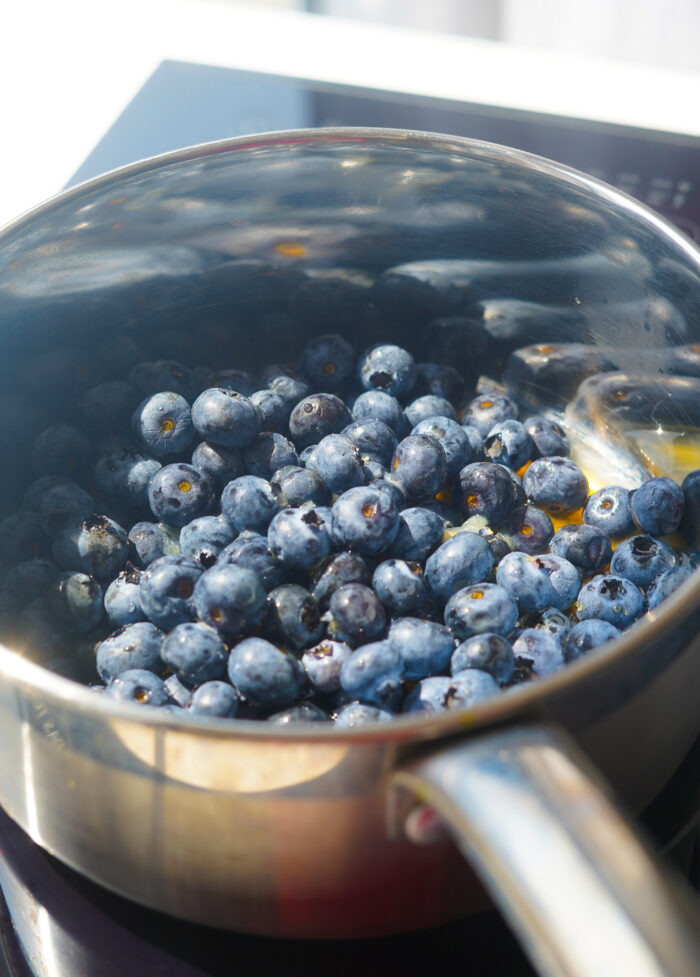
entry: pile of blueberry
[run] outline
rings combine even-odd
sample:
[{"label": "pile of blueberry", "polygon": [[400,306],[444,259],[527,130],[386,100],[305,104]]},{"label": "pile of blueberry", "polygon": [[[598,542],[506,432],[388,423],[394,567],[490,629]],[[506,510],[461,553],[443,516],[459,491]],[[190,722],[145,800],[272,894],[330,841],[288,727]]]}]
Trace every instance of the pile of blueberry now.
[{"label": "pile of blueberry", "polygon": [[652,478],[634,492],[614,485],[590,494],[586,476],[571,459],[565,431],[542,414],[519,419],[517,402],[496,387],[474,397],[457,369],[437,363],[418,363],[399,345],[377,345],[358,358],[346,338],[327,334],[305,343],[296,371],[270,364],[255,377],[239,369],[191,369],[172,361],[139,362],[124,379],[98,384],[81,395],[80,424],[57,422],[38,436],[31,452],[36,479],[26,490],[21,508],[0,524],[0,558],[8,569],[0,593],[0,620],[4,642],[46,660],[89,662],[88,684],[108,696],[184,713],[288,722],[334,720],[340,727],[392,718],[395,714],[465,708],[536,676],[546,676],[617,636],[672,592],[694,571],[694,559],[672,537],[698,507],[700,471],[689,474],[682,486],[665,477]]}]

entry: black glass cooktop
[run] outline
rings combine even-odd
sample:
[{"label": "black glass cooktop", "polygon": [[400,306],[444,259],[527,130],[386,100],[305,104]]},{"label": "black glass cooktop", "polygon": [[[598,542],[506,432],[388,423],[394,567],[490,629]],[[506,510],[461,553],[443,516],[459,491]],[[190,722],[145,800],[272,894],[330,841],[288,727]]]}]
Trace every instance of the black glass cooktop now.
[{"label": "black glass cooktop", "polygon": [[163,61],[69,182],[75,183],[135,160],[197,143],[260,132],[297,128],[350,125],[415,129],[466,136],[516,147],[575,167],[621,188],[671,219],[689,235],[700,240],[700,139],[672,134],[461,102],[323,83],[182,62]]}]

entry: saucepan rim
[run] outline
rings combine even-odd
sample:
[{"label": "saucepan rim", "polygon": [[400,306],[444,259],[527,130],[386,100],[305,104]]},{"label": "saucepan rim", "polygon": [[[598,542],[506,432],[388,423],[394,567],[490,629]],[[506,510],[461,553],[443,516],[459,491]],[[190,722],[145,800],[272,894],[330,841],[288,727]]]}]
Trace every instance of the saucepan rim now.
[{"label": "saucepan rim", "polygon": [[[515,714],[536,714],[542,702],[638,653],[642,643],[658,641],[673,622],[696,614],[700,631],[700,571],[661,604],[623,634],[598,651],[570,663],[561,671],[500,693],[474,707],[432,715],[397,716],[390,721],[340,729],[325,723],[305,723],[284,727],[254,720],[188,716],[182,719],[172,713],[108,699],[76,681],[53,672],[0,644],[0,678],[89,718],[93,716],[195,736],[254,739],[262,741],[305,742],[333,744],[367,742],[397,743],[435,738],[508,721]],[[0,231],[0,250],[7,239],[69,201],[120,180],[168,166],[217,154],[284,145],[398,142],[410,147],[469,153],[487,161],[507,160],[521,163],[527,171],[543,173],[586,190],[670,240],[700,269],[700,250],[668,220],[625,193],[571,167],[508,146],[446,134],[376,127],[338,127],[288,130],[243,136],[190,146],[119,167],[63,191],[15,218]]]}]

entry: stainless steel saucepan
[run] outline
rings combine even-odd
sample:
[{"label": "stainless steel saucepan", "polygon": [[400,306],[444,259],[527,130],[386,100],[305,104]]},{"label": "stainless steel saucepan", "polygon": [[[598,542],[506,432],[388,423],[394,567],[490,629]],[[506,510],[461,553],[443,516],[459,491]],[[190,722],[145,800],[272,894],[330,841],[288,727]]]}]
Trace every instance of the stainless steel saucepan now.
[{"label": "stainless steel saucepan", "polygon": [[[190,920],[271,936],[324,938],[370,936],[428,926],[483,908],[494,898],[544,975],[695,975],[700,968],[692,906],[676,883],[667,880],[616,805],[638,812],[662,789],[700,731],[700,578],[695,577],[624,637],[554,675],[508,691],[471,710],[344,730],[314,724],[280,727],[262,722],[192,720],[108,701],[64,674],[80,674],[82,651],[52,663],[0,648],[0,803],[37,843],[95,881],[144,904]],[[197,147],[132,165],[64,193],[8,226],[0,237],[0,482],[3,512],[13,511],[29,476],[29,449],[38,424],[65,416],[91,378],[91,363],[123,376],[135,344],[159,357],[229,366],[288,359],[304,335],[340,330],[359,347],[386,337],[404,342],[419,355],[426,337],[463,371],[487,372],[459,325],[475,318],[487,324],[494,361],[523,346],[566,341],[617,352],[616,369],[657,383],[659,370],[639,366],[700,340],[700,252],[670,225],[626,196],[565,167],[500,146],[416,132],[351,129],[277,133]],[[663,386],[664,431],[653,412],[633,412],[636,426],[692,445],[692,411]],[[430,832],[430,809],[438,811],[455,841]],[[580,442],[589,449],[601,433],[597,410]],[[65,372],[75,350],[85,354],[73,375]],[[616,792],[612,800],[595,767]]]}]

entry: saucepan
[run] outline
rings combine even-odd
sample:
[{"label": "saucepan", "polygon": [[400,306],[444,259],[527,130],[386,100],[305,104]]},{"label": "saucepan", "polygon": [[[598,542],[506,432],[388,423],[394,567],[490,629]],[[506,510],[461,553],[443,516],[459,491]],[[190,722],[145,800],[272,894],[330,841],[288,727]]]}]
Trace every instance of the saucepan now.
[{"label": "saucepan", "polygon": [[[659,865],[630,822],[666,784],[700,731],[700,577],[695,576],[622,637],[551,675],[513,688],[473,708],[350,728],[191,718],[108,700],[79,682],[87,653],[77,645],[70,662],[0,647],[0,803],[40,846],[105,887],[176,917],[272,937],[329,938],[374,936],[426,927],[498,904],[544,975],[695,975],[700,967],[692,899]],[[481,375],[500,377],[516,349],[543,356],[549,343],[576,343],[578,351],[551,373],[525,370],[537,397],[589,405],[572,423],[587,465],[609,467],[600,477],[638,478],[626,457],[664,472],[692,452],[695,420],[692,396],[664,380],[669,351],[700,342],[700,251],[668,223],[624,194],[571,169],[512,149],[448,136],[379,129],[327,129],[261,135],[190,148],[123,168],[65,192],[11,224],[0,236],[0,485],[3,513],[16,509],[27,474],[36,414],[57,416],[89,381],[94,359],[124,373],[134,341],[172,359],[230,366],[291,359],[302,336],[341,331],[359,348],[383,339],[399,341],[420,356],[428,336],[433,352],[475,381]],[[617,397],[591,401],[589,373],[599,372],[605,357]],[[487,326],[490,356],[469,345],[469,323]],[[66,377],[67,351],[78,349],[81,370]],[[593,450],[603,435],[621,438],[611,452]],[[658,397],[639,395],[661,381]]]}]

